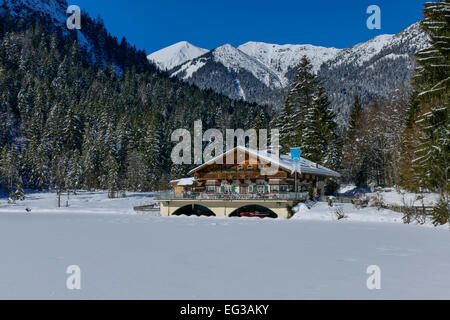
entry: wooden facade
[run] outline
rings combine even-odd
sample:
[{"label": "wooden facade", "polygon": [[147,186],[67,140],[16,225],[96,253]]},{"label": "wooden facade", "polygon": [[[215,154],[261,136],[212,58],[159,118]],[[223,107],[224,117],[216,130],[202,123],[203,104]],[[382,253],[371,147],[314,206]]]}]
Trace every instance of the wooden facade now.
[{"label": "wooden facade", "polygon": [[[199,167],[190,172],[193,176],[195,182],[190,191],[197,192],[229,194],[227,193],[238,193],[242,194],[253,193],[263,194],[272,193],[308,192],[311,185],[317,194],[323,193],[323,186],[321,183],[325,178],[312,174],[303,174],[297,173],[298,185],[298,191],[295,190],[295,174],[286,168],[279,166],[275,174],[265,175],[264,169],[270,168],[273,164],[266,160],[254,157],[251,159],[249,153],[245,153],[245,161],[240,161],[243,163],[236,163],[238,158],[238,151],[236,148],[234,152],[235,165],[226,164],[227,157],[226,154],[222,155],[222,161],[216,161]],[[219,162],[224,164],[216,163]]]}]

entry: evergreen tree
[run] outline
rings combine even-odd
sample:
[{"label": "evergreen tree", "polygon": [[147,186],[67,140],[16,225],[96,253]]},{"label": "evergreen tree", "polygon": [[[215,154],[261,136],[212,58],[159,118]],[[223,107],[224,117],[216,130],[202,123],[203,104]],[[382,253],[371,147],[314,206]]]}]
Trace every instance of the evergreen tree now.
[{"label": "evergreen tree", "polygon": [[355,100],[351,108],[348,129],[348,135],[351,136],[354,132],[356,130],[358,119],[360,118],[362,111],[362,106],[360,102],[359,96],[355,96]]},{"label": "evergreen tree", "polygon": [[72,152],[70,156],[68,162],[68,168],[67,172],[65,185],[67,186],[67,190],[76,193],[76,191],[82,188],[83,184],[83,171],[80,153],[78,150]]},{"label": "evergreen tree", "polygon": [[339,162],[340,154],[339,156],[338,137],[338,127],[335,121],[335,114],[331,111],[328,97],[323,87],[319,86],[316,99],[314,105],[314,114],[316,135],[319,149],[317,153],[321,156],[312,161],[331,167]]},{"label": "evergreen tree", "polygon": [[113,199],[117,197],[120,190],[119,173],[119,165],[114,155],[110,154],[108,157],[106,164],[107,171],[107,175],[106,182],[108,191],[109,189],[108,197]]},{"label": "evergreen tree", "polygon": [[301,62],[291,90],[288,96],[285,107],[280,116],[273,124],[280,129],[280,142],[284,152],[289,152],[291,147],[300,147],[305,158],[310,160],[319,164],[329,164],[339,162],[335,157],[339,157],[337,141],[337,125],[334,120],[334,115],[330,108],[330,103],[323,87],[312,70],[312,65],[306,57],[303,57]]},{"label": "evergreen tree", "polygon": [[317,76],[313,72],[311,63],[305,55],[301,61],[289,93],[279,122],[280,138],[280,142],[283,152],[289,152],[291,147],[298,147],[303,145],[303,138],[308,136],[310,132],[303,132],[308,123],[312,121],[313,113],[313,105],[318,84]]},{"label": "evergreen tree", "polygon": [[448,161],[450,153],[450,131],[449,112],[450,90],[450,22],[448,15],[450,4],[448,0],[442,0],[438,2],[427,2],[424,6],[424,19],[421,23],[421,28],[427,32],[431,40],[431,48],[420,51],[417,55],[417,71],[412,83],[416,93],[413,97],[408,114],[407,132],[414,135],[413,141],[418,142],[413,148],[416,157],[409,163],[414,169],[416,175],[406,175],[403,180],[411,189],[411,185],[420,185],[434,191],[438,191],[448,202],[448,172],[449,168]]},{"label": "evergreen tree", "polygon": [[141,153],[135,150],[131,150],[128,154],[127,161],[126,160],[127,165],[126,176],[127,186],[128,190],[132,191],[137,192],[148,190],[147,184],[146,167],[145,162],[144,164],[144,159]]}]

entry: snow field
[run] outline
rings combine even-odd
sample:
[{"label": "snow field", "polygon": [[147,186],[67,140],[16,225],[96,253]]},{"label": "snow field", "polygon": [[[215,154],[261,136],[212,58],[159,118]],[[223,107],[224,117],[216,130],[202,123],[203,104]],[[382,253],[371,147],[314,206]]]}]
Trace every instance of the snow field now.
[{"label": "snow field", "polygon": [[[31,194],[25,202],[18,205],[8,205],[5,198],[0,201],[0,299],[7,299],[443,299],[450,299],[450,233],[448,229],[401,224],[399,216],[389,211],[379,213],[376,209],[353,210],[347,206],[343,209],[350,218],[337,221],[324,203],[318,203],[310,209],[300,206],[298,220],[237,218],[157,217],[133,213],[131,206],[152,202],[151,194],[130,194],[129,198],[109,200],[104,192],[83,193],[73,199],[69,208],[53,209],[56,205],[55,194]],[[81,290],[68,290],[66,268],[74,264],[81,268]],[[366,285],[368,277],[367,268],[373,264],[381,268],[381,290],[369,290]],[[33,209],[30,215],[23,209],[27,206]]]}]

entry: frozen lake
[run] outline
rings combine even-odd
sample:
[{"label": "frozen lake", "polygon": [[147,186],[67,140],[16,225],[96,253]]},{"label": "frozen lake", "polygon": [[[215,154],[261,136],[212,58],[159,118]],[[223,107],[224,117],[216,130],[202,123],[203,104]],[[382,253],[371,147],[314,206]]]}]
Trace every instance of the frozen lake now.
[{"label": "frozen lake", "polygon": [[[90,213],[41,213],[28,215],[24,212],[8,212],[5,205],[0,210],[0,299],[450,299],[450,233],[448,229],[378,222],[278,220],[261,220],[230,218],[198,218],[178,217],[164,218],[144,216]],[[66,287],[66,268],[72,264],[81,267],[81,290],[70,291]],[[381,290],[369,291],[365,283],[369,276],[366,272],[369,265],[378,265],[381,269]]]}]

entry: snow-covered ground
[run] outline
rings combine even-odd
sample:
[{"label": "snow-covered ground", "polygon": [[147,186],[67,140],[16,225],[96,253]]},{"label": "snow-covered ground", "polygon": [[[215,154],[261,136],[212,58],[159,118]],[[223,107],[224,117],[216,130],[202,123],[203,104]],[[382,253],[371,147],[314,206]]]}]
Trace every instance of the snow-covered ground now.
[{"label": "snow-covered ground", "polygon": [[433,206],[437,204],[439,200],[439,194],[435,193],[413,193],[402,190],[397,191],[395,188],[385,188],[378,192],[371,192],[367,189],[359,189],[353,185],[343,185],[338,191],[337,193],[342,196],[354,196],[358,194],[364,194],[370,198],[374,198],[380,195],[382,200],[384,204],[388,205],[403,206],[422,206],[422,204],[425,206]]},{"label": "snow-covered ground", "polygon": [[134,206],[146,205],[154,203],[154,195],[150,193],[128,193],[126,198],[109,199],[106,192],[87,192],[79,191],[76,195],[70,194],[68,202],[69,206],[67,208],[67,194],[62,194],[61,199],[61,208],[57,208],[57,196],[55,192],[39,193],[35,192],[27,194],[25,201],[17,201],[16,204],[8,204],[8,199],[4,197],[0,197],[0,214],[5,213],[24,213],[27,209],[31,209],[31,214],[54,213],[58,213],[65,214],[69,213],[80,214],[136,214],[133,209]]},{"label": "snow-covered ground", "polygon": [[403,215],[389,210],[379,210],[376,208],[371,208],[357,209],[351,204],[338,204],[330,208],[327,203],[321,203],[316,204],[310,208],[303,204],[294,209],[298,212],[293,218],[294,220],[313,221],[337,221],[336,210],[338,208],[342,208],[342,213],[347,217],[343,220],[354,222],[371,222],[378,223],[382,222],[397,223],[403,223]]},{"label": "snow-covered ground", "polygon": [[[8,205],[6,199],[0,199],[0,299],[231,299],[450,299],[450,230],[443,228],[432,228],[402,224],[400,216],[389,211],[381,212],[364,209],[356,213],[345,206],[344,211],[352,218],[341,220],[313,221],[307,217],[315,212],[318,220],[328,209],[325,204],[318,204],[309,211],[299,212],[304,218],[290,220],[276,219],[171,217],[166,218],[132,213],[132,206],[152,202],[151,194],[131,194],[126,199],[108,200],[105,193],[81,193],[71,200],[69,208],[56,209],[56,196],[52,194],[34,194],[18,205]],[[81,290],[73,291],[66,289],[66,268],[72,264],[81,267]],[[381,290],[368,290],[366,284],[368,278],[367,267],[377,265],[381,270]],[[375,222],[357,217],[364,214],[381,217]],[[31,214],[26,214],[25,207],[32,208]]]}]

